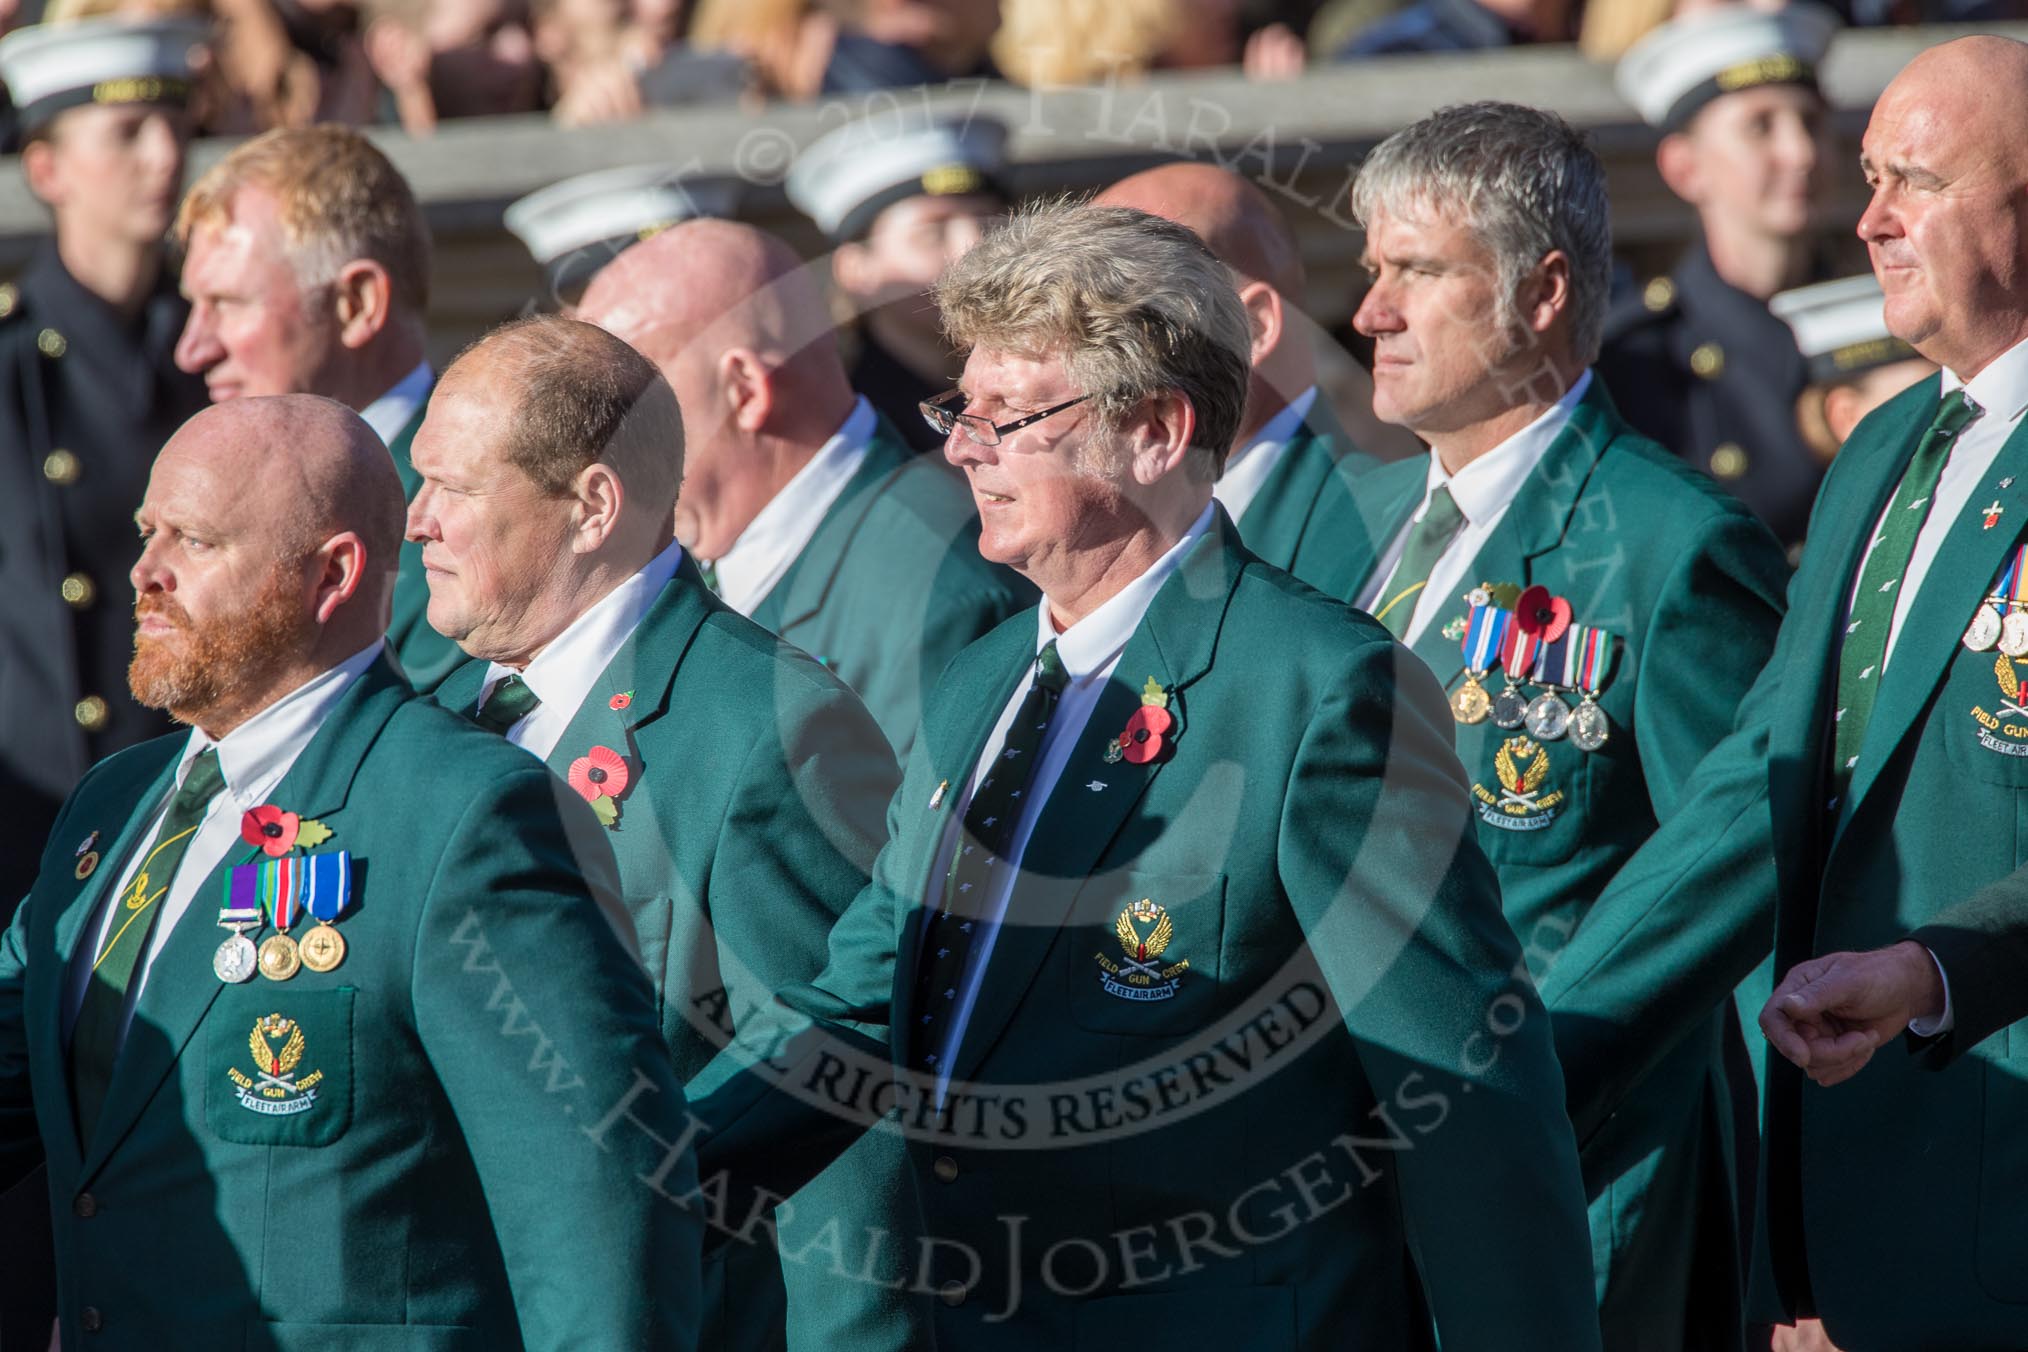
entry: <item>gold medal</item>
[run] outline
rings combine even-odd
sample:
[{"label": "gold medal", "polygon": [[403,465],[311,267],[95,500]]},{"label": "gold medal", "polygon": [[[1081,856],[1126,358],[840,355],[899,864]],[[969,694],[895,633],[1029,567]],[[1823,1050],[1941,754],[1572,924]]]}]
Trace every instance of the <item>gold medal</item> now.
[{"label": "gold medal", "polygon": [[315,972],[324,973],[335,969],[344,959],[346,952],[345,941],[335,928],[327,924],[320,923],[306,934],[298,947],[301,964]]},{"label": "gold medal", "polygon": [[261,974],[271,980],[284,981],[293,977],[303,964],[297,942],[285,934],[274,934],[259,945],[258,963]]},{"label": "gold medal", "polygon": [[1475,674],[1467,673],[1465,683],[1453,695],[1450,702],[1452,711],[1457,722],[1465,724],[1476,724],[1485,720],[1490,712],[1491,700]]}]

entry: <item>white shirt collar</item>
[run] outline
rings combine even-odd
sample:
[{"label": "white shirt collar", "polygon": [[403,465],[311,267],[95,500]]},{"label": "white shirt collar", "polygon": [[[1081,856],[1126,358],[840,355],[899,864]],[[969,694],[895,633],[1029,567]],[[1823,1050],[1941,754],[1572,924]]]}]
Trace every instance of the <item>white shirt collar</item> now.
[{"label": "white shirt collar", "polygon": [[321,726],[333,708],[384,649],[384,640],[377,640],[342,663],[319,674],[215,741],[200,729],[192,728],[178,765],[176,779],[180,786],[192,760],[204,750],[215,747],[226,787],[243,810],[255,806],[270,793]]},{"label": "white shirt collar", "polygon": [[1037,653],[1053,639],[1069,679],[1080,682],[1105,672],[1115,663],[1143,619],[1156,594],[1180,565],[1190,548],[1211,528],[1215,508],[1209,503],[1179,540],[1144,572],[1107,601],[1059,634],[1054,628],[1046,595],[1038,610]]},{"label": "white shirt collar", "polygon": [[1430,454],[1424,508],[1417,511],[1418,520],[1426,508],[1429,496],[1438,488],[1446,486],[1468,525],[1482,525],[1506,510],[1545,454],[1564,429],[1593,380],[1588,368],[1557,402],[1522,429],[1477,458],[1453,475],[1446,472],[1436,454]]},{"label": "white shirt collar", "polygon": [[1969,398],[1983,410],[1996,414],[2005,422],[2017,421],[2028,409],[2028,339],[2004,351],[1968,382],[1946,368],[1942,370],[1940,393],[1945,395],[1962,388]]},{"label": "white shirt collar", "polygon": [[[673,543],[579,616],[518,673],[498,662],[490,663],[475,708],[482,705],[496,683],[509,674],[518,674],[542,704],[515,728],[517,743],[545,757],[598,680],[674,576],[682,558],[681,544]],[[534,725],[538,720],[548,732],[548,746],[537,751]]]},{"label": "white shirt collar", "polygon": [[1241,519],[1279,463],[1288,446],[1302,426],[1318,396],[1318,389],[1313,385],[1300,394],[1265,424],[1248,443],[1230,456],[1214,489],[1214,497],[1236,521]]},{"label": "white shirt collar", "polygon": [[361,416],[385,444],[391,444],[408,424],[416,411],[425,402],[433,380],[431,369],[426,359],[389,390],[361,411]]},{"label": "white shirt collar", "polygon": [[859,397],[841,427],[766,505],[714,565],[718,595],[725,603],[744,615],[752,615],[808,545],[824,516],[862,465],[878,420],[869,400]]}]

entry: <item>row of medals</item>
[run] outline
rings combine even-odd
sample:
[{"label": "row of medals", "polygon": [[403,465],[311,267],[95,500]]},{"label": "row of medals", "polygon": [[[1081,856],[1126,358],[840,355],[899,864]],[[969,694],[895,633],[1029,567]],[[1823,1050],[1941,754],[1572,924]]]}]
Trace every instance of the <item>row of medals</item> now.
[{"label": "row of medals", "polygon": [[1964,647],[1975,652],[1983,652],[1996,648],[2008,658],[2028,657],[2028,610],[2010,610],[2003,619],[2000,608],[2004,598],[1992,597],[1981,605],[1963,636]]},{"label": "row of medals", "polygon": [[1512,680],[1496,695],[1489,695],[1476,674],[1468,671],[1463,684],[1451,698],[1453,717],[1462,724],[1476,724],[1490,719],[1496,726],[1506,730],[1525,729],[1539,741],[1553,741],[1568,736],[1582,751],[1595,752],[1604,746],[1610,735],[1610,719],[1590,693],[1585,693],[1574,712],[1554,686],[1531,701]]},{"label": "row of medals", "polygon": [[213,962],[214,973],[223,983],[236,984],[249,980],[256,973],[274,981],[287,981],[305,967],[320,974],[333,970],[345,959],[346,943],[333,925],[320,920],[299,942],[283,931],[269,936],[256,947],[245,931],[260,927],[263,922],[219,922],[235,931],[215,951]]}]

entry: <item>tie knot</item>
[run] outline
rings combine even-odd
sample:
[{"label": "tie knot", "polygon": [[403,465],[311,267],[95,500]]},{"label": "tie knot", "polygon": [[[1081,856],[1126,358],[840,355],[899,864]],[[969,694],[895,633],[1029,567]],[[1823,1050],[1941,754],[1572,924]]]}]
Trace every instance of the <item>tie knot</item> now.
[{"label": "tie knot", "polygon": [[1035,659],[1034,684],[1059,695],[1066,687],[1068,679],[1066,671],[1061,661],[1056,642],[1052,640],[1042,648]]},{"label": "tie knot", "polygon": [[1961,388],[1944,396],[1930,426],[1930,432],[1946,437],[1954,436],[1967,425],[1981,415],[1983,411]]},{"label": "tie knot", "polygon": [[510,674],[499,681],[479,707],[476,718],[481,725],[494,732],[503,734],[540,705],[540,699],[519,676]]},{"label": "tie knot", "polygon": [[1448,536],[1463,524],[1464,518],[1447,486],[1439,486],[1431,494],[1427,509],[1420,525],[1424,533]]},{"label": "tie knot", "polygon": [[217,750],[209,747],[191,760],[182,784],[175,796],[176,805],[181,808],[203,807],[226,785]]}]

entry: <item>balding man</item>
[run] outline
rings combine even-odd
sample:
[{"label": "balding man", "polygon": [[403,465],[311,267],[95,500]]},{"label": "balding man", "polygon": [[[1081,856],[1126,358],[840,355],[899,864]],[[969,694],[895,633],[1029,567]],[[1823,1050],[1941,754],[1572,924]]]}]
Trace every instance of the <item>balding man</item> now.
[{"label": "balding man", "polygon": [[624,932],[594,899],[593,880],[611,875],[594,820],[536,764],[412,693],[386,658],[382,636],[400,536],[401,486],[380,442],[356,415],[320,397],[253,399],[199,413],[161,451],[139,512],[134,695],[190,727],[101,762],[65,804],[33,889],[0,945],[0,1182],[46,1158],[57,1227],[61,1321],[67,1336],[115,1346],[405,1346],[418,1337],[492,1347],[691,1347],[697,1320],[698,1219],[639,1181],[649,1175],[677,1194],[695,1177],[690,1152],[598,1129],[629,1093],[670,1143],[684,1140],[683,1098],[656,1033],[652,993]]},{"label": "balding man", "polygon": [[1244,417],[1214,495],[1237,524],[1246,546],[1267,561],[1327,590],[1346,584],[1354,542],[1367,534],[1349,487],[1350,480],[1378,463],[1355,447],[1318,388],[1311,325],[1299,307],[1306,284],[1298,242],[1285,217],[1259,189],[1242,177],[1211,165],[1178,162],[1132,175],[1099,194],[1100,204],[1135,207],[1190,227],[1235,275],[1252,329],[1251,376]]},{"label": "balding man", "polygon": [[1768,1317],[1817,1316],[1842,1347],[1989,1349],[2028,1346],[2028,1232],[2019,1219],[2028,1163],[2028,1094],[2018,1020],[2028,1013],[2028,874],[2022,870],[2021,805],[2028,786],[2028,716],[2022,712],[2028,617],[2013,598],[2028,518],[2028,95],[2028,45],[1982,36],[1935,47],[1914,59],[1876,103],[1861,149],[1873,197],[1858,226],[1885,291],[1888,329],[1943,368],[1862,420],[1832,466],[1820,496],[1773,659],[1742,706],[1736,730],[1699,768],[1674,816],[1620,873],[1545,981],[1581,1136],[1612,1112],[1626,1084],[1720,1002],[1772,944],[1782,982],[1760,1019],[1779,1057],[1768,1057],[1758,1298]]},{"label": "balding man", "polygon": [[780,240],[740,223],[701,219],[679,225],[628,250],[594,278],[577,313],[626,340],[661,368],[683,408],[686,451],[683,490],[676,509],[676,531],[726,604],[818,658],[861,696],[902,758],[912,745],[922,701],[955,653],[1034,601],[1034,590],[1016,574],[979,556],[979,525],[969,497],[941,460],[915,457],[895,429],[848,382],[816,279]]},{"label": "balding man", "polygon": [[[658,996],[666,1058],[687,1079],[783,985],[808,979],[821,967],[832,922],[865,882],[897,775],[890,749],[862,705],[834,675],[720,603],[672,534],[677,488],[685,469],[683,427],[672,391],[650,362],[598,326],[551,316],[506,325],[472,346],[447,369],[412,448],[421,483],[407,521],[429,573],[429,620],[472,658],[443,683],[435,697],[550,765],[598,814],[618,860],[622,893]],[[707,1274],[706,1346],[718,1348],[776,1347],[783,1333],[782,1276],[764,1214]],[[854,1187],[855,1174],[891,1143],[875,1136],[795,1199],[812,1229],[832,1220],[856,1238],[894,1198]],[[819,1296],[877,1327],[900,1313],[891,1294],[865,1282],[831,1282]],[[821,1263],[790,1274],[824,1279]]]}]

